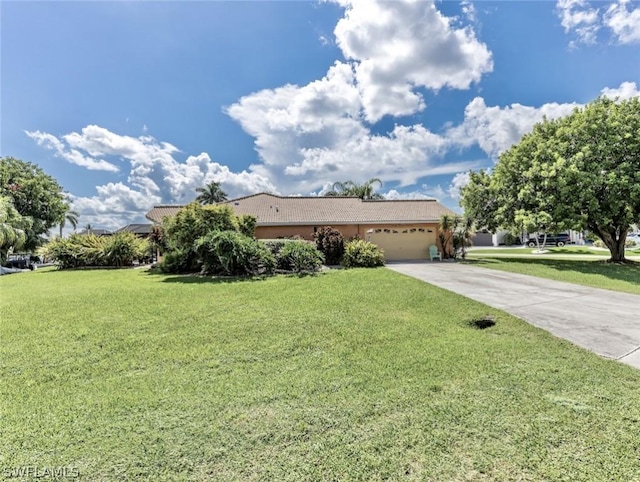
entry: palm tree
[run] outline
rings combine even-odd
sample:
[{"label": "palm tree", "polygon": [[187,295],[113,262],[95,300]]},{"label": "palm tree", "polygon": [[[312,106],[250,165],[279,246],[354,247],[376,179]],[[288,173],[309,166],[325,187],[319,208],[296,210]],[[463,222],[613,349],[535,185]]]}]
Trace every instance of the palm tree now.
[{"label": "palm tree", "polygon": [[86,226],[84,228],[86,232],[86,234],[89,234],[89,236],[92,232],[93,226],[90,224],[86,224]]},{"label": "palm tree", "polygon": [[325,196],[353,196],[358,197],[364,200],[374,200],[385,199],[383,195],[374,191],[375,189],[375,183],[382,187],[382,181],[378,178],[371,178],[362,185],[352,182],[354,181],[337,182],[332,185],[332,190],[326,193]]},{"label": "palm tree", "polygon": [[220,183],[213,181],[208,184],[204,187],[196,188],[196,192],[201,193],[196,197],[196,201],[203,205],[212,204],[223,202],[227,200],[227,195],[221,188]]},{"label": "palm tree", "polygon": [[59,232],[61,239],[63,234],[63,229],[67,222],[75,229],[76,229],[78,221],[79,214],[74,210],[68,209],[59,223],[60,233]]}]

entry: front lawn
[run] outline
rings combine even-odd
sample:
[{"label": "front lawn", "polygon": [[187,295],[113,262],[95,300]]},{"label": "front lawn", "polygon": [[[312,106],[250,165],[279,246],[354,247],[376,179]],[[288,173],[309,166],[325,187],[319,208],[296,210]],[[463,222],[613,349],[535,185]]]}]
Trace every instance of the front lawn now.
[{"label": "front lawn", "polygon": [[[490,255],[534,255],[539,256],[542,254],[536,254],[537,248],[521,247],[499,247],[497,248],[473,248],[467,252],[467,256]],[[610,256],[609,251],[605,250],[594,250],[584,246],[578,247],[553,247],[547,246],[544,255],[565,255]]]},{"label": "front lawn", "polygon": [[476,258],[469,258],[468,262],[477,266],[529,275],[561,281],[579,284],[592,287],[619,291],[636,294],[640,294],[640,263],[624,265],[612,264],[599,260],[543,259],[508,257],[495,258],[480,256]]},{"label": "front lawn", "polygon": [[[309,480],[525,480],[538,481],[637,480],[640,469],[640,398],[640,372],[626,365],[604,360],[504,313],[386,269],[337,271],[314,277],[277,277],[259,281],[216,281],[194,277],[155,275],[142,270],[40,271],[0,278],[0,400],[0,469],[7,476],[20,467],[66,467],[78,470],[82,480]],[[470,321],[490,315],[496,325],[480,331]]]},{"label": "front lawn", "polygon": [[[543,253],[537,253],[537,248],[521,247],[474,248],[467,251],[467,256],[473,258],[477,257],[504,256],[531,256],[536,258],[549,256],[556,257],[573,256],[577,255],[582,256],[597,256],[609,258],[611,253],[605,249],[596,249],[583,246],[574,246],[556,247],[546,246]],[[631,257],[640,256],[640,248],[627,248],[625,255]]]}]

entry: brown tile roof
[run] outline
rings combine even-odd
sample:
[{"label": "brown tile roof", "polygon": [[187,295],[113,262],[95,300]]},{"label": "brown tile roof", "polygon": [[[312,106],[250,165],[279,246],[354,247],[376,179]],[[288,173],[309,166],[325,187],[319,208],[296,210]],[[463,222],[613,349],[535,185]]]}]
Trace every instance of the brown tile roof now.
[{"label": "brown tile roof", "polygon": [[[258,226],[299,225],[382,224],[427,222],[437,222],[442,214],[456,214],[435,200],[372,200],[364,201],[355,197],[286,197],[263,193],[230,200],[225,203],[231,206],[237,215],[250,214],[257,216]],[[162,205],[155,207],[147,214],[147,218],[155,222],[161,222],[164,217],[175,215],[182,205]]]}]

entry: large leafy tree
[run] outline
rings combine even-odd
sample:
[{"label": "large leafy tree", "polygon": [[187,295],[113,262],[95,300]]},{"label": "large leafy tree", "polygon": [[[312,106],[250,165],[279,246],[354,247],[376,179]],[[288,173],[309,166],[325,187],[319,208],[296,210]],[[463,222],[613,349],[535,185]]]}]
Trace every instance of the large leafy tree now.
[{"label": "large leafy tree", "polygon": [[383,182],[378,178],[372,178],[362,184],[358,184],[352,181],[339,182],[333,183],[332,190],[325,193],[325,196],[354,196],[366,200],[373,199],[373,200],[385,198],[382,194],[375,192],[376,186],[381,187]]},{"label": "large leafy tree", "polygon": [[10,198],[4,196],[0,196],[0,260],[3,264],[6,259],[8,252],[11,248],[18,249],[22,247],[26,241],[26,232],[30,227],[32,222],[30,218],[23,217],[15,208]]},{"label": "large leafy tree", "polygon": [[49,232],[51,228],[59,224],[68,209],[62,188],[54,178],[46,174],[41,168],[34,164],[10,157],[0,158],[0,196],[8,197],[20,215],[31,219],[31,224],[25,231],[25,241],[23,246],[24,250],[32,250],[43,242],[42,236]]},{"label": "large leafy tree", "polygon": [[213,181],[208,184],[204,187],[196,188],[196,190],[199,194],[196,198],[197,202],[203,205],[208,205],[226,201],[227,199],[227,195],[222,189],[220,183]]},{"label": "large leafy tree", "polygon": [[600,238],[608,248],[613,262],[625,262],[625,243],[628,230],[632,224],[640,222],[640,100],[636,98],[622,101],[601,97],[581,109],[577,109],[569,116],[555,120],[545,120],[535,126],[533,132],[523,137],[520,142],[501,155],[494,171],[471,173],[470,182],[462,191],[462,204],[467,214],[475,219],[478,224],[493,229],[500,227],[515,231],[522,229],[552,232],[564,229],[588,229]]}]

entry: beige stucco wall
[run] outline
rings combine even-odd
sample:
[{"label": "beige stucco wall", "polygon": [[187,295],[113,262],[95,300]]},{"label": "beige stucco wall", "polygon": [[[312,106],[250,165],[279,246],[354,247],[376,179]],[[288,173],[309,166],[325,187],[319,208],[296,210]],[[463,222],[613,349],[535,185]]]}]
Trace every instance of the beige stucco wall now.
[{"label": "beige stucco wall", "polygon": [[[437,238],[437,224],[388,224],[334,225],[333,227],[339,230],[345,238],[351,238],[357,235],[362,239],[371,241],[383,249],[387,260],[420,259],[428,259],[428,245],[439,245]],[[314,225],[304,226],[261,226],[256,228],[255,235],[257,239],[273,239],[297,235],[308,240],[313,240]],[[373,229],[372,233],[366,232]]]}]

